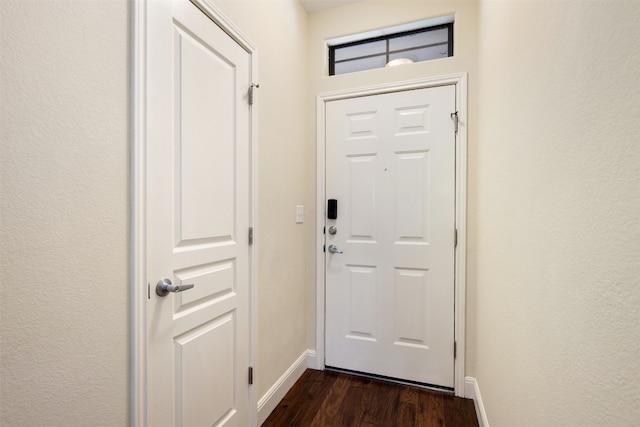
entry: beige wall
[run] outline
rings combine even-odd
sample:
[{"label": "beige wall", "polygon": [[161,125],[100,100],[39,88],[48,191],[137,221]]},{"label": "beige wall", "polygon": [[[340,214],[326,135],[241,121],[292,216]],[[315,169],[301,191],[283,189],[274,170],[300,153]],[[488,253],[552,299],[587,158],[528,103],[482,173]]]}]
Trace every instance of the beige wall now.
[{"label": "beige wall", "polygon": [[478,258],[476,374],[491,426],[633,426],[640,420],[640,189],[640,113],[640,2],[605,1],[573,2],[537,1],[530,2],[482,1],[480,19],[480,100],[477,201]]},{"label": "beige wall", "polygon": [[128,203],[129,52],[128,5],[124,0],[94,1],[1,1],[0,145],[1,167],[0,211],[2,216],[0,230],[0,426],[127,426],[128,408]]},{"label": "beige wall", "polygon": [[[468,105],[468,164],[469,185],[468,209],[470,218],[474,216],[476,187],[475,183],[477,148],[476,136],[477,110],[477,19],[478,3],[474,1],[448,1],[367,0],[311,14],[309,38],[310,49],[311,96],[308,102],[312,106],[310,120],[313,133],[308,136],[314,148],[312,155],[315,165],[315,99],[317,95],[333,91],[463,72],[468,73],[469,82]],[[454,56],[449,58],[412,64],[400,67],[379,69],[328,77],[326,62],[326,40],[337,37],[455,13],[454,38]],[[467,343],[466,360],[468,373],[473,370],[474,351],[475,283],[475,222],[468,221],[467,326]],[[315,349],[315,278],[309,278],[310,298],[309,323],[313,328],[310,332],[310,347]],[[315,167],[310,178],[315,181]]]},{"label": "beige wall", "polygon": [[[311,149],[308,139],[308,95],[309,74],[307,65],[307,14],[297,0],[254,1],[242,0],[217,0],[217,4],[229,18],[258,47],[259,73],[256,83],[260,84],[257,96],[259,110],[258,139],[258,193],[258,223],[256,238],[259,253],[258,266],[258,312],[257,399],[261,398],[278,379],[307,348],[307,273],[311,260],[306,253],[312,233],[312,196],[308,191],[308,183],[312,176],[307,167]],[[305,206],[306,222],[302,224],[295,224],[295,208],[297,204]]]}]

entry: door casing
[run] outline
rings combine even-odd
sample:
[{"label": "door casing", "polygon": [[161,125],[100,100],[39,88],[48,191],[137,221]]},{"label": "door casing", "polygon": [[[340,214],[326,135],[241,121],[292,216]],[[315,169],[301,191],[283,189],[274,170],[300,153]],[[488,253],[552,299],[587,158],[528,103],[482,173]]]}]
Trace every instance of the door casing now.
[{"label": "door casing", "polygon": [[458,111],[458,131],[456,135],[456,157],[455,220],[457,231],[457,244],[455,252],[455,273],[454,286],[455,296],[454,319],[454,336],[457,347],[457,356],[454,362],[454,389],[456,396],[464,397],[465,381],[465,308],[466,282],[466,219],[467,171],[467,73],[457,73],[443,76],[350,89],[320,94],[316,100],[317,111],[316,124],[317,171],[316,184],[316,227],[316,342],[315,369],[325,369],[325,277],[323,244],[324,240],[325,208],[325,168],[326,164],[325,153],[325,126],[326,122],[325,107],[327,102],[344,99],[446,85],[456,85],[456,104]]},{"label": "door casing", "polygon": [[[135,427],[147,427],[147,321],[148,281],[146,274],[146,259],[147,255],[146,238],[146,196],[148,184],[146,177],[146,136],[147,116],[146,103],[147,69],[146,62],[147,50],[146,43],[147,27],[157,24],[148,20],[147,5],[150,0],[135,0],[131,2],[132,14],[132,96],[131,101],[132,109],[131,154],[130,168],[131,180],[130,195],[131,212],[130,227],[130,302],[130,362],[129,400],[130,404],[129,425]],[[251,82],[258,76],[258,53],[255,46],[221,11],[211,0],[189,0],[204,12],[208,17],[249,53]],[[253,229],[257,229],[257,166],[258,144],[257,134],[258,112],[256,99],[254,93],[254,102],[250,109],[250,194],[249,222]],[[257,340],[256,334],[257,324],[257,245],[250,245],[249,322],[249,358],[255,370]],[[249,417],[250,425],[257,425],[255,386],[251,388],[249,402]]]}]

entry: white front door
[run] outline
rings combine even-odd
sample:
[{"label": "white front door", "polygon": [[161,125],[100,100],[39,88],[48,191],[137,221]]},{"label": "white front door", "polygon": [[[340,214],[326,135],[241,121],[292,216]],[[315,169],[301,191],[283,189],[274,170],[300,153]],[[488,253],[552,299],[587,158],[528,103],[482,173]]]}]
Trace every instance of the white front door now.
[{"label": "white front door", "polygon": [[[250,224],[250,108],[246,97],[250,82],[250,55],[203,12],[187,0],[148,1],[147,112],[147,277],[149,284],[147,328],[148,341],[147,398],[147,426],[154,427],[248,426],[250,387],[248,383],[250,332],[250,248],[248,244],[248,228]],[[161,297],[156,291],[157,283],[166,278],[179,290]]]},{"label": "white front door", "polygon": [[[451,388],[454,384],[454,264],[455,202],[455,131],[451,113],[455,112],[455,85],[367,96],[326,102],[326,198],[337,200],[337,219],[326,219],[326,310],[325,365],[329,366]],[[341,253],[331,253],[332,245]]]}]

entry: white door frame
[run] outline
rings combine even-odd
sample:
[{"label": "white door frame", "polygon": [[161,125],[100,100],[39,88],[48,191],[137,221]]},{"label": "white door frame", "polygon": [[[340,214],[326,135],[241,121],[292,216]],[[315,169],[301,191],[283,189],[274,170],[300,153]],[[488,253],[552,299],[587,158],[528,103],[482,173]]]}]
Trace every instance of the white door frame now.
[{"label": "white door frame", "polygon": [[467,163],[467,73],[461,73],[436,77],[357,88],[321,94],[317,96],[316,111],[317,137],[317,170],[316,193],[317,197],[316,222],[317,227],[316,264],[316,369],[325,369],[325,254],[323,250],[325,214],[325,168],[326,164],[325,153],[325,104],[330,101],[416,89],[447,85],[456,85],[456,103],[458,110],[458,132],[456,136],[456,158],[455,221],[458,232],[458,240],[455,253],[455,281],[454,338],[457,344],[457,356],[454,362],[454,388],[456,396],[464,396],[465,376],[465,306],[466,284],[466,227]]},{"label": "white door frame", "polygon": [[[132,36],[131,119],[132,123],[130,161],[131,190],[130,251],[130,351],[129,398],[130,404],[129,425],[133,427],[147,427],[147,350],[148,346],[147,320],[148,282],[146,275],[146,197],[148,184],[146,180],[147,114],[146,106],[147,68],[147,28],[156,24],[147,20],[147,5],[151,0],[133,0],[132,5]],[[242,47],[250,56],[250,81],[254,81],[258,74],[258,53],[255,46],[221,11],[211,0],[190,0]],[[250,109],[250,201],[249,218],[250,226],[257,230],[257,178],[258,174],[257,165],[258,146],[257,133],[258,115],[256,97]],[[249,322],[250,326],[249,339],[249,351],[250,365],[255,368],[256,357],[257,283],[257,245],[250,245]],[[250,425],[257,425],[256,384],[250,388],[249,411]]]}]

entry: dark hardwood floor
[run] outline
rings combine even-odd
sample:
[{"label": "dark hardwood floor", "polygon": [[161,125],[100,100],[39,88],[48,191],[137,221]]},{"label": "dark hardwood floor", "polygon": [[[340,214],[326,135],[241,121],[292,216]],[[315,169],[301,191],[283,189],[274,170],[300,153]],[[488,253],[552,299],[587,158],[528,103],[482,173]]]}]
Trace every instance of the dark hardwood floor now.
[{"label": "dark hardwood floor", "polygon": [[473,401],[438,392],[366,378],[328,371],[307,370],[296,383],[264,423],[262,427],[322,427],[359,427],[408,427],[412,426],[477,427],[478,424]]}]

